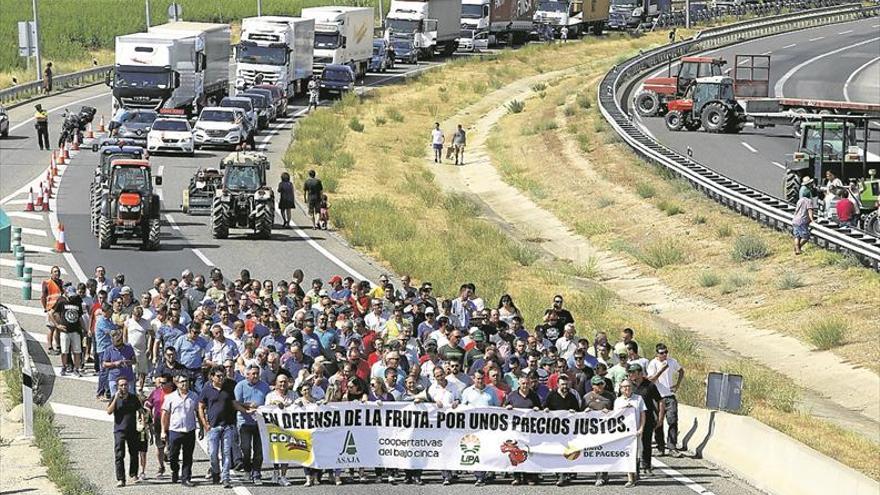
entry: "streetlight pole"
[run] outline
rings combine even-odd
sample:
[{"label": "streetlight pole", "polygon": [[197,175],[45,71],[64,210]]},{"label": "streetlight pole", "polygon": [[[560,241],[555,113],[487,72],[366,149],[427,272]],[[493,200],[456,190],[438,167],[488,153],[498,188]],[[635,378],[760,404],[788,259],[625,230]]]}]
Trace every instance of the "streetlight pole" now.
[{"label": "streetlight pole", "polygon": [[150,0],[145,0],[145,8],[146,26],[148,30],[151,26],[151,22],[150,5]]},{"label": "streetlight pole", "polygon": [[690,12],[690,0],[686,0],[685,3],[685,19],[686,29],[690,29],[691,25]]},{"label": "streetlight pole", "polygon": [[36,64],[37,80],[42,82],[43,78],[39,38],[40,38],[40,33],[38,21],[38,13],[37,0],[32,0],[33,20],[34,23],[35,37],[34,41],[35,45],[35,52]]},{"label": "streetlight pole", "polygon": [[257,0],[257,16],[260,17],[262,16],[262,0]]}]

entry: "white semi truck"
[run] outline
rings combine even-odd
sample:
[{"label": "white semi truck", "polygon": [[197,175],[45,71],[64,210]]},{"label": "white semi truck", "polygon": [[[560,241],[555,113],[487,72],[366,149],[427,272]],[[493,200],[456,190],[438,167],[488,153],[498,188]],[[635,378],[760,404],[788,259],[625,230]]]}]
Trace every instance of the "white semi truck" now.
[{"label": "white semi truck", "polygon": [[302,18],[314,20],[314,70],[319,70],[330,64],[345,64],[350,66],[359,80],[366,75],[373,48],[374,13],[372,8],[337,6],[320,7],[304,8],[301,13]]},{"label": "white semi truck", "polygon": [[236,66],[236,87],[242,88],[261,84],[273,84],[279,86],[289,99],[303,92],[313,72],[313,67],[315,23],[314,19],[273,16],[264,16],[243,19],[240,41],[235,50]]},{"label": "white semi truck", "polygon": [[555,35],[559,37],[563,27],[567,28],[567,39],[573,39],[585,34],[590,30],[595,35],[601,35],[609,18],[609,12],[610,0],[592,0],[588,2],[581,0],[539,0],[534,16],[534,22],[552,29]]},{"label": "white semi truck", "polygon": [[457,40],[461,33],[461,22],[462,0],[426,0],[422,1],[404,0],[391,0],[389,12],[385,19],[386,37],[391,38],[407,38],[412,39],[414,47],[419,50],[421,58],[430,58],[436,53],[447,55],[453,54],[457,46]]}]

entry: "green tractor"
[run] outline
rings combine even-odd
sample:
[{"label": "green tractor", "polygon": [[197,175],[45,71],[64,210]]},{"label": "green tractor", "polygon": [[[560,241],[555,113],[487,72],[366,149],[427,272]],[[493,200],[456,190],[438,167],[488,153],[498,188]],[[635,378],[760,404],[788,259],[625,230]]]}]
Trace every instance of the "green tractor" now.
[{"label": "green tractor", "polygon": [[273,188],[267,186],[266,172],[270,167],[268,157],[264,153],[250,152],[233,152],[220,161],[220,169],[223,173],[222,182],[215,191],[211,209],[211,222],[212,236],[217,239],[224,239],[228,237],[230,228],[250,229],[258,238],[270,239],[274,220],[275,204]]},{"label": "green tractor", "polygon": [[[827,188],[826,172],[831,172],[845,184],[854,183],[858,201],[861,205],[859,228],[880,237],[880,219],[877,211],[880,198],[880,178],[876,175],[880,167],[880,157],[876,154],[880,140],[880,118],[859,116],[823,115],[817,120],[803,123],[798,149],[787,162],[783,183],[783,196],[787,202],[794,204],[798,201],[800,187],[805,177],[811,177],[818,188]],[[820,209],[826,205],[820,202]]]}]

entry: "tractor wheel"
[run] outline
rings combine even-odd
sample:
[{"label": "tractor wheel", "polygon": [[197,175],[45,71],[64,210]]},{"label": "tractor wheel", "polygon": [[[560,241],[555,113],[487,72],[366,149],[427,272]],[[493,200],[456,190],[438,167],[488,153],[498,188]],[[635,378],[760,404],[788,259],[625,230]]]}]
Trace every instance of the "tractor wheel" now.
[{"label": "tractor wheel", "polygon": [[681,130],[684,126],[685,122],[685,118],[680,111],[674,110],[666,114],[665,118],[664,118],[666,126],[670,131],[676,132]]},{"label": "tractor wheel", "polygon": [[730,117],[729,109],[719,103],[709,103],[703,110],[701,117],[702,126],[707,132],[718,133],[723,132],[728,128]]},{"label": "tractor wheel", "polygon": [[880,211],[876,210],[862,217],[861,228],[868,233],[875,236],[880,237]]},{"label": "tractor wheel", "polygon": [[787,171],[784,177],[783,190],[783,198],[789,203],[794,204],[798,202],[801,182],[799,175],[793,171]]},{"label": "tractor wheel", "polygon": [[656,116],[660,110],[660,102],[659,97],[654,91],[643,91],[637,95],[635,102],[637,112],[644,117],[649,117]]},{"label": "tractor wheel", "polygon": [[229,228],[226,210],[225,206],[219,198],[215,198],[212,205],[212,210],[211,225],[213,238],[218,239],[224,239],[228,237],[229,232]]},{"label": "tractor wheel", "polygon": [[148,220],[147,231],[144,237],[142,249],[148,251],[155,251],[159,249],[160,243],[160,235],[161,231],[160,224],[160,220],[157,218]]},{"label": "tractor wheel", "polygon": [[273,226],[274,214],[271,204],[263,203],[257,203],[255,207],[256,211],[254,228],[258,237],[265,239],[271,238],[271,231]]},{"label": "tractor wheel", "polygon": [[99,229],[98,233],[99,249],[109,249],[114,242],[114,228],[110,218],[101,216],[99,220]]}]

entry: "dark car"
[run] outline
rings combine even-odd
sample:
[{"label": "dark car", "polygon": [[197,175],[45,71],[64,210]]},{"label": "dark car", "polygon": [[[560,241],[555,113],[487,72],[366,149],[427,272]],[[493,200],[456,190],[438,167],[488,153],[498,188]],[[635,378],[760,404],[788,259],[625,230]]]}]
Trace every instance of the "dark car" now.
[{"label": "dark car", "polygon": [[418,63],[418,51],[414,46],[412,40],[408,39],[394,39],[392,43],[395,61],[400,61],[401,63],[416,64]]},{"label": "dark car", "polygon": [[384,72],[394,67],[394,52],[387,40],[381,38],[373,40],[373,52],[369,64],[368,70],[375,72]]},{"label": "dark car", "polygon": [[281,87],[269,84],[262,84],[251,87],[249,90],[255,90],[268,91],[276,108],[276,117],[287,116],[288,101]]},{"label": "dark car", "polygon": [[158,116],[157,112],[153,110],[143,109],[130,109],[122,112],[111,124],[111,136],[123,139],[127,142],[146,145],[147,136],[153,123]]},{"label": "dark car", "polygon": [[253,92],[245,91],[237,94],[237,96],[250,98],[258,119],[258,127],[261,129],[268,127],[269,123],[274,120],[275,108],[270,98],[264,95]]},{"label": "dark car", "polygon": [[322,72],[319,88],[321,97],[325,95],[329,96],[333,95],[342,97],[341,96],[346,93],[355,89],[356,77],[354,72],[350,66],[341,64],[330,64],[325,66]]}]

